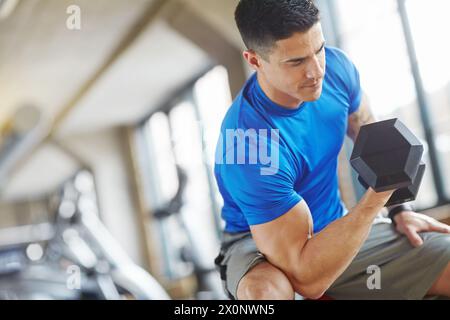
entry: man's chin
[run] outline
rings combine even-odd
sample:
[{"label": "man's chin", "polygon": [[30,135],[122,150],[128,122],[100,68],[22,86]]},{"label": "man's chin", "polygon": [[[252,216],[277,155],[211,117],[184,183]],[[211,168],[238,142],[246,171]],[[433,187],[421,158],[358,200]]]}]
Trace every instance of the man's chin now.
[{"label": "man's chin", "polygon": [[320,90],[317,90],[317,92],[311,93],[310,94],[302,95],[302,98],[299,100],[306,102],[310,102],[317,101],[321,96],[322,92],[321,88]]}]

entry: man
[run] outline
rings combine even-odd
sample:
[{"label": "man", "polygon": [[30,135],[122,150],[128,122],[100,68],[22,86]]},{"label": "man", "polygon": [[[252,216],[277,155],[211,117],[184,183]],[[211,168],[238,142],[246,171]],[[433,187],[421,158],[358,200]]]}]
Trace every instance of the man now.
[{"label": "man", "polygon": [[[230,137],[230,133],[235,132],[233,144],[224,146],[223,140],[218,146],[215,173],[219,189],[224,199],[222,215],[226,223],[221,252],[216,260],[227,294],[234,299],[293,299],[295,291],[306,298],[316,299],[324,295],[338,299],[421,299],[428,295],[450,296],[450,228],[424,215],[413,212],[405,206],[400,209],[391,222],[373,223],[394,190],[380,193],[369,189],[355,207],[348,211],[340,199],[337,176],[337,158],[346,133],[354,140],[361,126],[375,120],[361,91],[358,71],[346,55],[338,49],[326,47],[317,9],[310,0],[241,0],[235,12],[236,22],[247,49],[243,54],[246,61],[256,72],[247,82],[226,115],[222,125],[222,137]],[[268,149],[277,156],[276,167],[269,171],[267,159],[255,161],[253,152]],[[371,283],[369,278],[374,270],[378,270],[379,280]],[[247,150],[240,159],[236,152]]]}]

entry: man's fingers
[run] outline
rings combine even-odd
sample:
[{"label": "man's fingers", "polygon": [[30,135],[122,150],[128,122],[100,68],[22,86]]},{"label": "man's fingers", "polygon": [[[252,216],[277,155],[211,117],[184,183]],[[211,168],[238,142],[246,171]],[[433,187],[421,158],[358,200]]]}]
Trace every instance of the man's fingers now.
[{"label": "man's fingers", "polygon": [[450,233],[450,226],[447,225],[443,223],[437,222],[433,222],[430,227],[430,231],[434,231],[444,233]]},{"label": "man's fingers", "polygon": [[405,231],[405,234],[410,242],[414,247],[418,247],[422,245],[423,244],[423,240],[422,239],[419,235],[416,230],[411,228],[407,228]]}]

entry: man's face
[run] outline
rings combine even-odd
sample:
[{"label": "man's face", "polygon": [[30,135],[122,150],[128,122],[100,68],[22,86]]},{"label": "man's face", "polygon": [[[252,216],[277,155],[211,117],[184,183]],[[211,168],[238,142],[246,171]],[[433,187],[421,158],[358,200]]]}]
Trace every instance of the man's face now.
[{"label": "man's face", "polygon": [[308,31],[304,33],[296,33],[288,39],[278,41],[266,58],[266,60],[262,58],[257,54],[258,65],[254,67],[272,91],[275,91],[277,96],[287,96],[293,100],[304,101],[313,101],[319,99],[322,91],[322,84],[325,72],[325,51],[324,47],[325,43],[320,23],[317,23]]}]

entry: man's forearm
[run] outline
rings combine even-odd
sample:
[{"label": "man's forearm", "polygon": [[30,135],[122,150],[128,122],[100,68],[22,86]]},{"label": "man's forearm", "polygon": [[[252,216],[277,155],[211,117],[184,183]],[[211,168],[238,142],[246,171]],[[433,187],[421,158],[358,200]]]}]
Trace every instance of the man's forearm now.
[{"label": "man's forearm", "polygon": [[369,233],[374,219],[385,204],[392,192],[376,193],[370,189],[356,206],[344,217],[335,221],[329,225],[319,233],[306,242],[300,253],[297,270],[293,285],[297,292],[301,292],[305,288],[315,287],[325,290],[343,273],[356,255],[366,239]]}]

